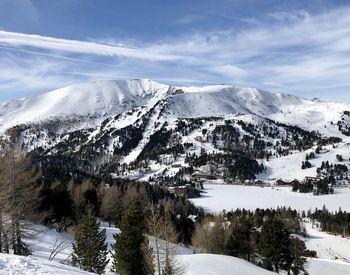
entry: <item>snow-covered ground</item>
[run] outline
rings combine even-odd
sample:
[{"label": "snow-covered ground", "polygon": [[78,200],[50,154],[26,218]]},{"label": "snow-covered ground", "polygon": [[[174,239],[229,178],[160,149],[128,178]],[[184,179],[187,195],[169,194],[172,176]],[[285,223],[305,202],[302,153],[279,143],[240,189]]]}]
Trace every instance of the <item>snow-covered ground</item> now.
[{"label": "snow-covered ground", "polygon": [[4,254],[0,253],[0,274],[9,275],[67,275],[73,275],[92,274],[73,267],[55,262],[42,259],[33,256],[28,257],[13,255]]},{"label": "snow-covered ground", "polygon": [[203,186],[205,187],[205,192],[202,197],[193,199],[190,200],[196,205],[201,207],[210,212],[220,212],[224,209],[228,211],[232,209],[243,208],[253,210],[257,208],[275,208],[283,206],[302,211],[303,210],[307,211],[308,209],[322,208],[324,204],[328,210],[334,211],[338,210],[340,206],[343,210],[350,211],[350,188],[336,188],[334,194],[328,195],[315,196],[311,193],[303,194],[305,193],[292,192],[290,187],[260,187],[252,186],[230,185],[221,185],[217,184],[210,185],[208,184]]},{"label": "snow-covered ground", "polygon": [[350,274],[350,264],[342,262],[338,262],[329,260],[319,259],[312,259],[308,264],[307,270],[309,273],[309,275],[345,275]]},{"label": "snow-covered ground", "polygon": [[195,254],[191,255],[185,255],[180,257],[185,266],[185,275],[212,275],[216,274],[239,275],[262,275],[277,274],[272,272],[265,270],[244,260],[228,256],[221,255],[207,254]]},{"label": "snow-covered ground", "polygon": [[305,223],[305,227],[307,231],[308,237],[305,239],[308,249],[316,251],[319,258],[329,260],[340,262],[346,262],[350,264],[350,239],[346,238],[342,238],[341,236],[337,235],[333,235],[322,232],[317,228],[310,223]]},{"label": "snow-covered ground", "polygon": [[[239,208],[244,208],[254,210],[257,208],[275,208],[279,206],[284,206],[307,211],[308,209],[321,208],[325,205],[328,209],[333,211],[338,210],[340,206],[343,210],[350,211],[350,188],[337,188],[334,195],[314,196],[311,194],[304,194],[292,192],[289,187],[263,187],[210,184],[204,185],[207,193],[201,198],[191,199],[198,206],[204,207],[209,212],[217,212]],[[331,274],[337,275],[350,274],[350,239],[348,239],[322,232],[310,223],[306,221],[305,226],[308,236],[305,240],[308,249],[316,251],[319,259],[312,259],[308,262],[307,269],[310,275],[326,275]]]},{"label": "snow-covered ground", "polygon": [[[71,244],[65,250],[58,254],[52,261],[48,261],[49,256],[56,240],[63,236],[43,226],[37,226],[38,235],[35,240],[29,242],[33,255],[29,257],[10,255],[0,253],[0,274],[22,275],[37,274],[65,274],[69,275],[84,274],[91,274],[61,263],[66,261],[72,250]],[[310,275],[337,275],[350,274],[350,263],[346,263],[350,258],[350,240],[320,232],[309,223],[306,223],[306,228],[309,236],[305,239],[308,248],[316,250],[320,259],[313,259],[308,262],[307,269]],[[179,260],[183,267],[182,274],[187,275],[211,275],[215,274],[219,275],[223,274],[232,275],[262,275],[275,274],[247,262],[241,259],[223,255],[207,254],[193,254],[192,250],[184,247],[178,246]],[[115,228],[101,227],[106,229],[107,241],[110,249],[114,240],[112,236],[119,230]],[[63,234],[69,242],[73,241],[72,236]],[[110,271],[110,263],[106,270],[106,274],[115,274]],[[151,238],[151,244],[155,241]]]},{"label": "snow-covered ground", "polygon": [[301,167],[303,161],[305,161],[306,155],[310,153],[315,150],[310,149],[303,152],[292,153],[294,154],[276,158],[272,158],[268,161],[262,161],[264,165],[267,169],[266,172],[257,175],[257,178],[264,181],[283,179],[284,180],[291,181],[295,179],[299,180],[303,180],[307,176],[315,177],[317,174],[316,169],[321,166],[322,162],[330,161],[328,162],[346,165],[349,162],[345,161],[340,163],[336,160],[336,155],[338,154],[343,156],[344,160],[349,160],[350,154],[350,143],[338,143],[336,148],[332,148],[332,146],[325,146],[321,153],[316,155],[316,158],[308,161],[312,164],[311,168],[302,170]]},{"label": "snow-covered ground", "polygon": [[[56,240],[61,239],[62,235],[58,234],[55,230],[51,230],[43,226],[37,226],[36,231],[40,232],[34,240],[28,242],[32,251],[33,255],[29,257],[10,255],[0,253],[0,274],[20,275],[39,274],[60,274],[68,275],[91,274],[61,263],[66,261],[72,251],[72,246],[70,245],[60,253],[52,261],[48,261],[51,252]],[[177,246],[177,252],[179,255],[179,261],[183,267],[181,270],[184,275],[208,275],[216,274],[239,275],[252,274],[261,275],[274,274],[240,259],[232,257],[220,255],[198,254],[194,255],[191,249],[180,246]],[[114,241],[113,234],[119,231],[115,228],[101,227],[106,230],[106,242],[109,244],[107,249],[112,249],[111,245]],[[115,274],[110,271],[111,266],[110,262],[106,269],[106,274]],[[64,233],[65,240],[73,241],[73,237]],[[150,240],[151,244],[155,242],[152,237]]]}]

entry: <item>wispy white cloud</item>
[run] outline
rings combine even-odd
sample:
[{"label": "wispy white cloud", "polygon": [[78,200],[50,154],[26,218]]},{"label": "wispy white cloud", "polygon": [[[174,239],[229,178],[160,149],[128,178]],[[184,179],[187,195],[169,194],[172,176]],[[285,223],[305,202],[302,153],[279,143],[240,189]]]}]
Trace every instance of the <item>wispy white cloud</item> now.
[{"label": "wispy white cloud", "polygon": [[[204,32],[194,32],[158,41],[118,40],[114,38],[102,40],[79,41],[0,31],[0,51],[8,55],[0,55],[0,90],[5,85],[11,90],[11,82],[17,85],[26,85],[31,88],[58,87],[74,81],[80,81],[99,78],[123,78],[146,77],[174,83],[220,83],[224,82],[248,86],[254,86],[277,91],[283,89],[287,91],[317,91],[329,87],[349,87],[350,83],[350,7],[345,7],[314,14],[303,11],[273,13],[267,16],[267,21],[257,21],[243,29],[235,28]],[[24,55],[26,62],[21,61]]]},{"label": "wispy white cloud", "polygon": [[[315,90],[321,87],[326,80],[331,83],[335,78],[345,84],[349,82],[350,66],[349,62],[350,48],[350,7],[344,7],[327,11],[320,14],[311,14],[304,11],[272,13],[267,22],[256,23],[251,27],[243,29],[231,29],[215,31],[207,33],[197,33],[179,38],[174,41],[164,41],[151,47],[151,49],[161,52],[166,52],[170,54],[196,56],[195,62],[200,66],[207,66],[209,71],[221,73],[224,78],[232,73],[233,77],[243,78],[248,85],[278,87],[284,84],[286,89],[294,90],[293,84],[300,82],[297,88],[304,87]],[[237,74],[232,68],[241,68],[244,74]],[[281,85],[269,85],[265,83],[278,83]],[[233,67],[225,66],[229,62]],[[212,68],[221,68],[216,70]]]},{"label": "wispy white cloud", "polygon": [[219,65],[210,67],[210,70],[223,76],[225,76],[229,79],[234,80],[232,81],[237,81],[237,79],[241,79],[248,75],[248,73],[244,70],[236,66],[229,64],[225,64],[223,65]]},{"label": "wispy white cloud", "polygon": [[177,23],[180,24],[185,24],[183,25],[191,24],[191,23],[203,20],[205,17],[204,15],[194,14],[189,14],[187,15],[186,15],[176,20]]},{"label": "wispy white cloud", "polygon": [[4,31],[0,31],[0,44],[4,46],[31,47],[47,50],[81,54],[89,54],[105,56],[115,56],[156,61],[172,61],[181,59],[180,56],[163,53],[159,53],[152,51],[134,47],[118,46],[109,45],[92,42],[73,40],[55,38],[36,35],[31,35]]}]

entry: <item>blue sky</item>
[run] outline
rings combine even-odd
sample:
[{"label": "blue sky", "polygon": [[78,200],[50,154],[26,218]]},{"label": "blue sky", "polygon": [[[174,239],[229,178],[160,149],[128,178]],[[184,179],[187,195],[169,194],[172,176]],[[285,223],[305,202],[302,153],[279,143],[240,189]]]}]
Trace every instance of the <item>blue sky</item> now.
[{"label": "blue sky", "polygon": [[270,91],[285,92],[307,97],[319,97],[326,100],[350,102],[350,1],[332,1],[314,0],[306,1],[258,0],[127,0],[123,1],[117,0],[0,0],[0,101],[33,95],[75,83],[99,79],[150,78],[167,84],[184,85],[233,84],[237,86],[256,87]]}]

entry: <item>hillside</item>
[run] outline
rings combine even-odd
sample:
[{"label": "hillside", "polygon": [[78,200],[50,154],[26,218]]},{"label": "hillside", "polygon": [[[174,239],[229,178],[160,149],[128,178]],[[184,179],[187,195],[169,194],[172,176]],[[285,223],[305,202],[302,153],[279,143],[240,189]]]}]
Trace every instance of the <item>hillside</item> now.
[{"label": "hillside", "polygon": [[[256,178],[266,181],[276,180],[281,178],[285,180],[302,179],[306,176],[316,176],[317,170],[322,161],[335,162],[334,158],[338,151],[347,154],[348,130],[348,111],[350,107],[344,104],[330,103],[308,100],[291,95],[271,93],[251,88],[238,88],[227,85],[200,87],[174,87],[147,80],[135,80],[121,81],[100,81],[71,86],[33,97],[2,103],[0,107],[0,128],[4,139],[11,138],[23,150],[34,154],[47,173],[52,173],[52,168],[67,164],[76,171],[76,178],[81,174],[101,174],[138,179],[145,179],[163,176],[175,176],[186,167],[196,168],[209,163],[223,163],[218,169],[219,174],[234,181],[252,180]],[[310,160],[312,168],[301,171],[303,157],[317,149],[319,152],[314,161]],[[237,173],[235,163],[241,163],[240,167],[248,168]],[[348,166],[346,156],[344,165]]]}]

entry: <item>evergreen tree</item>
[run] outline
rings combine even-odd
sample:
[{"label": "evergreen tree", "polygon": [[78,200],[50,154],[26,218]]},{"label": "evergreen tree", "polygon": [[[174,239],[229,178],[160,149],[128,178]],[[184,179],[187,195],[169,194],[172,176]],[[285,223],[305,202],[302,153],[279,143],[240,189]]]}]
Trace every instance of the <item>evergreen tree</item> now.
[{"label": "evergreen tree", "polygon": [[80,222],[76,227],[74,231],[75,244],[73,244],[72,263],[75,266],[77,266],[86,271],[93,272],[100,274],[104,272],[105,268],[109,261],[107,258],[108,251],[107,250],[107,244],[105,243],[106,237],[106,230],[99,230],[99,224],[96,219],[93,208],[89,203],[85,209],[85,213],[84,213]]},{"label": "evergreen tree", "polygon": [[121,234],[113,234],[113,236],[116,242],[114,246],[113,263],[112,270],[121,274],[122,275],[144,275],[153,274],[153,268],[149,266],[150,262],[145,255],[145,251],[149,256],[149,251],[145,247],[146,244],[144,234],[145,226],[142,211],[135,205],[129,207],[125,214],[123,216],[120,225]]},{"label": "evergreen tree", "polygon": [[294,237],[290,239],[290,242],[289,249],[291,257],[290,268],[293,274],[294,275],[298,275],[302,273],[300,272],[305,272],[305,267],[306,259],[304,256],[306,253],[306,248],[305,243],[301,240]]},{"label": "evergreen tree", "polygon": [[253,227],[247,220],[243,218],[240,222],[241,223],[232,227],[232,232],[226,244],[226,252],[230,255],[237,257],[247,259],[245,260],[251,261],[251,256],[254,252],[254,245],[252,240],[253,238]]},{"label": "evergreen tree", "polygon": [[290,234],[285,225],[280,221],[274,218],[267,220],[263,226],[261,231],[259,247],[259,251],[263,259],[262,263],[264,268],[278,272],[281,269],[287,270],[290,265],[291,257],[289,252],[289,248]]}]

